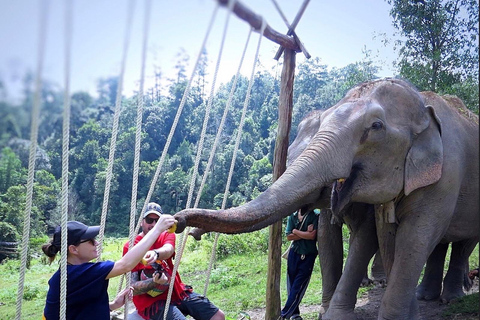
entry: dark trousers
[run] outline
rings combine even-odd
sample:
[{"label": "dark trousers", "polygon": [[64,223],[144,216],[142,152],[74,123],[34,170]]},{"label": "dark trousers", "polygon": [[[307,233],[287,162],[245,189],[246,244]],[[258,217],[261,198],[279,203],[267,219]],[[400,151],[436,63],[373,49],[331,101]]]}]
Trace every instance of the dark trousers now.
[{"label": "dark trousers", "polygon": [[281,311],[281,316],[284,318],[289,318],[293,315],[299,315],[300,313],[299,306],[307,288],[310,280],[317,254],[315,253],[307,255],[296,254],[292,248],[289,253],[287,265],[287,289],[288,297],[284,307]]}]

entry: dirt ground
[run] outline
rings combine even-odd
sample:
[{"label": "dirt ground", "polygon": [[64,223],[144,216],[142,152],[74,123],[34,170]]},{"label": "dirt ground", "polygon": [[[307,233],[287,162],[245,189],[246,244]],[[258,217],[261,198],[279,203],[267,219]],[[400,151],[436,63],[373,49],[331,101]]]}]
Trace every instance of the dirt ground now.
[{"label": "dirt ground", "polygon": [[[359,299],[357,301],[355,312],[357,314],[358,320],[377,320],[378,311],[385,288],[377,287],[370,290]],[[442,304],[439,300],[433,301],[423,301],[419,301],[420,320],[464,320],[479,319],[479,315],[457,315],[447,318],[442,318],[442,312],[449,306],[446,304]],[[256,309],[245,312],[250,316],[250,320],[263,320],[265,315],[265,309]],[[318,314],[321,308],[321,305],[311,305],[309,306],[300,306],[300,310],[302,314]],[[473,288],[465,294],[471,294],[479,291],[479,280],[475,279]]]}]

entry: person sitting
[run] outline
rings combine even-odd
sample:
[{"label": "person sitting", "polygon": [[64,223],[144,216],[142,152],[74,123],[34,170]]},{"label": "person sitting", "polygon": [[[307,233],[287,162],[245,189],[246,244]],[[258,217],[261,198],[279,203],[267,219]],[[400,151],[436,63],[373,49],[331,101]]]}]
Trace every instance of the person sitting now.
[{"label": "person sitting", "polygon": [[[164,231],[158,237],[144,257],[146,264],[139,263],[131,272],[131,285],[133,289],[133,300],[136,310],[128,314],[128,319],[152,319],[156,320],[163,319],[168,295],[168,290],[173,268],[173,260],[175,252],[175,233]],[[188,314],[198,320],[225,320],[225,315],[222,311],[202,295],[195,293],[191,287],[183,284],[178,271],[175,275],[171,301],[167,313],[167,319],[184,320]],[[146,207],[141,224],[142,231],[135,239],[133,248],[145,237],[149,235],[160,219],[169,214],[163,214],[161,206],[151,201]],[[129,242],[124,245],[123,252],[126,256],[129,251]]]}]

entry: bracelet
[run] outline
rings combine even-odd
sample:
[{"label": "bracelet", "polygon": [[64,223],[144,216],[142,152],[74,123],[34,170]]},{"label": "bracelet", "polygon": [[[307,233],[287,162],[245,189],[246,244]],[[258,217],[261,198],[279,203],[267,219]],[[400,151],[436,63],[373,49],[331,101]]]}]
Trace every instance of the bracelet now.
[{"label": "bracelet", "polygon": [[156,254],[156,259],[154,260],[158,260],[159,256],[159,255],[158,251],[154,250],[153,250]]}]

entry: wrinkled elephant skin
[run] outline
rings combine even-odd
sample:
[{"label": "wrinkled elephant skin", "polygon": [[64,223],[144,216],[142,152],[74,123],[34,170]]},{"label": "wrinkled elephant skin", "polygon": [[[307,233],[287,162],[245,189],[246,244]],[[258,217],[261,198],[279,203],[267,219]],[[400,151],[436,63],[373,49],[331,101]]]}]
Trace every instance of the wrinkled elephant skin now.
[{"label": "wrinkled elephant skin", "polygon": [[350,90],[342,100],[322,114],[320,127],[304,150],[275,183],[258,197],[243,206],[213,213],[206,211],[189,209],[176,214],[180,226],[190,225],[213,231],[233,233],[255,231],[287,216],[303,203],[315,203],[321,196],[322,191],[335,182],[331,202],[334,214],[338,214],[349,205],[357,202],[376,205],[393,202],[394,220],[398,225],[395,235],[395,255],[378,315],[378,319],[418,319],[416,288],[422,269],[430,255],[439,243],[451,242],[458,255],[457,261],[464,261],[470,254],[479,237],[479,206],[478,202],[479,146],[478,116],[471,115],[459,99],[439,96],[430,92],[419,93],[406,82],[396,79],[382,79],[361,84]]}]

